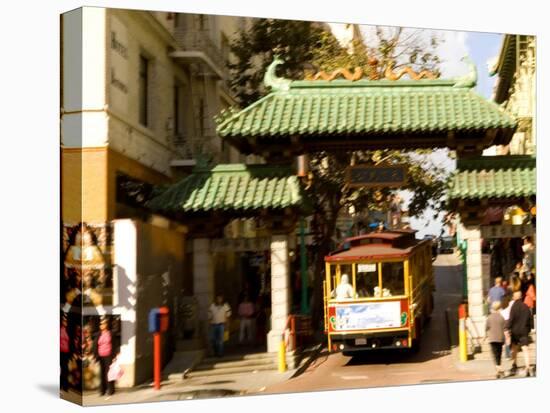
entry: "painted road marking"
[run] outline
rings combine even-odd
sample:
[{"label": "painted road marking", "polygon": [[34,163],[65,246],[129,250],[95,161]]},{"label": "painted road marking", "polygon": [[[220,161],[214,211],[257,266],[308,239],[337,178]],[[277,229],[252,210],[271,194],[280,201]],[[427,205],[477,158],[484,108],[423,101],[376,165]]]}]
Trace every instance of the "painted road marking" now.
[{"label": "painted road marking", "polygon": [[340,376],[341,379],[348,380],[364,380],[368,379],[368,376]]}]

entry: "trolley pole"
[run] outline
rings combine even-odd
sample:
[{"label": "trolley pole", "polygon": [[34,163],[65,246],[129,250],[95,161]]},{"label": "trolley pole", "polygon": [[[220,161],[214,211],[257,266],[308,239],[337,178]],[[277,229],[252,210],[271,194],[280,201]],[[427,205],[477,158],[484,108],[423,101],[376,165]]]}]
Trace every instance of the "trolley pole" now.
[{"label": "trolley pole", "polygon": [[466,325],[467,309],[465,303],[459,305],[458,309],[459,329],[459,353],[461,362],[466,362],[468,358],[467,351],[467,338]]}]

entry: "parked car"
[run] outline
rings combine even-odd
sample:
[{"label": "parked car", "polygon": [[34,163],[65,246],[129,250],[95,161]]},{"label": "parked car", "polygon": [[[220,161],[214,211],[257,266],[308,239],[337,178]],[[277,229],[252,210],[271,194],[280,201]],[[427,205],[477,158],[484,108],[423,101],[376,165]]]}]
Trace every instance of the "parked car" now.
[{"label": "parked car", "polygon": [[455,243],[455,238],[450,236],[442,236],[440,240],[439,252],[442,253],[454,253]]},{"label": "parked car", "polygon": [[424,239],[430,239],[431,241],[432,261],[433,261],[437,258],[438,252],[439,243],[437,237],[434,235],[430,235],[428,234],[424,236]]}]

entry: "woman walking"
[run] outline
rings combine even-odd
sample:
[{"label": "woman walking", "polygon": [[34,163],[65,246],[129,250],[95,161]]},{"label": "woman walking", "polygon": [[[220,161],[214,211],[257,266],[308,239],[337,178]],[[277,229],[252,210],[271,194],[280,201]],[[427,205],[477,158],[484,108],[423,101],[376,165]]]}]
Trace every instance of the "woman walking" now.
[{"label": "woman walking", "polygon": [[505,339],[504,335],[505,321],[503,317],[499,312],[501,305],[499,301],[494,301],[491,305],[491,313],[488,317],[486,323],[486,333],[491,347],[496,369],[496,378],[498,379],[503,377],[503,371],[501,365],[501,361],[502,349]]}]

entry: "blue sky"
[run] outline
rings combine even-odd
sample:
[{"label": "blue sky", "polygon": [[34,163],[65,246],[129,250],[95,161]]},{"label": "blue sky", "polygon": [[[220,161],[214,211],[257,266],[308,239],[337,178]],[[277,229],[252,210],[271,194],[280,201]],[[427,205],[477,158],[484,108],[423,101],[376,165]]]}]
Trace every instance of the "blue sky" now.
[{"label": "blue sky", "polygon": [[[477,65],[478,81],[475,91],[487,99],[491,99],[496,78],[488,75],[488,61],[498,56],[502,41],[502,34],[474,32],[460,32],[444,31],[442,33],[446,40],[441,46],[441,53],[446,59],[442,66],[442,77],[453,77],[464,73],[468,69],[459,61],[466,52]],[[441,216],[438,220],[433,218],[434,211],[429,210],[423,216],[417,219],[411,219],[411,226],[418,231],[417,237],[422,237],[426,234],[432,234],[439,235],[442,228]],[[446,151],[438,150],[431,157],[432,162],[444,166],[449,170],[454,170],[455,162],[447,157]]]}]

